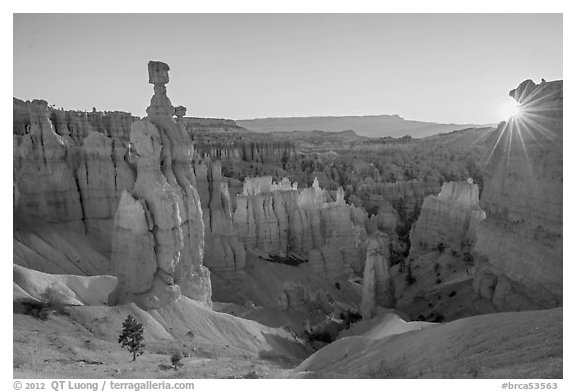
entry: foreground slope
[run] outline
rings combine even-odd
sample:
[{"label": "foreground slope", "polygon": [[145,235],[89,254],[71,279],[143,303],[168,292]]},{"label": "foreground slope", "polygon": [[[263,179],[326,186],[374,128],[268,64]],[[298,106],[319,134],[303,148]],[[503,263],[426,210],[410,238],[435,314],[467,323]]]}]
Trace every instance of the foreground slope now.
[{"label": "foreground slope", "polygon": [[[13,323],[14,337],[14,378],[168,378],[219,378],[239,376],[256,371],[260,377],[273,376],[284,368],[291,368],[308,354],[302,343],[285,330],[267,327],[252,321],[213,311],[195,301],[182,296],[178,301],[152,311],[145,311],[132,304],[113,306],[70,306],[61,308],[44,320],[27,315],[21,304],[15,302]],[[116,342],[127,314],[134,314],[144,327],[144,341],[146,345],[144,355],[135,362],[130,361],[131,355]],[[184,354],[183,367],[179,372],[169,368],[170,358],[175,352]]]},{"label": "foreground slope", "polygon": [[359,335],[344,337],[315,353],[296,368],[293,376],[303,378],[355,378],[359,377],[382,378],[562,378],[562,307],[550,310],[489,314],[462,319],[444,324],[406,323],[391,315],[381,316]]}]

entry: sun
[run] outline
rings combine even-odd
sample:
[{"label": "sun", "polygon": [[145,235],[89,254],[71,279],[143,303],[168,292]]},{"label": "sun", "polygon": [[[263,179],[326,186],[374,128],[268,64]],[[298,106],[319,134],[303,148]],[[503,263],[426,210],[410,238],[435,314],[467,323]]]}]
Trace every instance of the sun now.
[{"label": "sun", "polygon": [[522,109],[520,104],[516,101],[514,99],[510,98],[509,100],[502,104],[501,103],[500,112],[502,118],[507,120],[518,116],[522,113]]}]

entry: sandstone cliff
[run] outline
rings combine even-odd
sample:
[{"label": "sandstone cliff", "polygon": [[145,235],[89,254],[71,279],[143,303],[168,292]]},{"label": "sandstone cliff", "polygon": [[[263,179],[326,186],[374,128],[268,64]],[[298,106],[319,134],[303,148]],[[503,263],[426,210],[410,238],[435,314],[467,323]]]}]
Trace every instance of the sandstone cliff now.
[{"label": "sandstone cliff", "polygon": [[412,227],[410,234],[411,247],[410,252],[412,256],[428,249],[434,248],[441,244],[445,247],[460,250],[463,242],[474,241],[476,228],[479,222],[485,218],[485,213],[479,208],[479,195],[478,186],[470,179],[466,182],[450,182],[443,185],[439,195],[426,197],[423,204],[419,218]]},{"label": "sandstone cliff", "polygon": [[485,185],[480,203],[488,218],[479,225],[474,253],[476,262],[474,287],[481,296],[491,301],[499,310],[518,310],[554,307],[562,304],[562,244],[563,134],[563,81],[535,83],[528,79],[509,93],[519,104],[520,113],[495,130],[489,141],[492,147],[487,158]]}]

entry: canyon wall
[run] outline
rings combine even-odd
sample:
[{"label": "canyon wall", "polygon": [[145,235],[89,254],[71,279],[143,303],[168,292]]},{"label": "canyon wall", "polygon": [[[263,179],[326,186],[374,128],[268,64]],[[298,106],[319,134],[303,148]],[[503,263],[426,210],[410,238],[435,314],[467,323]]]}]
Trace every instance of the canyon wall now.
[{"label": "canyon wall", "polygon": [[460,250],[464,242],[473,242],[475,238],[476,227],[486,217],[479,205],[479,195],[478,186],[470,179],[466,182],[450,182],[443,185],[439,195],[426,197],[423,203],[420,215],[412,227],[410,233],[410,254],[415,255],[436,247],[441,243],[445,247]]},{"label": "canyon wall", "polygon": [[474,287],[479,295],[491,301],[500,310],[522,310],[561,306],[563,302],[562,268],[563,222],[562,214],[563,210],[563,81],[535,83],[528,79],[509,93],[519,104],[519,114],[497,128],[489,141],[491,148],[487,160],[484,189],[480,203],[488,218],[480,224],[477,230],[477,239],[473,250],[476,264]]}]

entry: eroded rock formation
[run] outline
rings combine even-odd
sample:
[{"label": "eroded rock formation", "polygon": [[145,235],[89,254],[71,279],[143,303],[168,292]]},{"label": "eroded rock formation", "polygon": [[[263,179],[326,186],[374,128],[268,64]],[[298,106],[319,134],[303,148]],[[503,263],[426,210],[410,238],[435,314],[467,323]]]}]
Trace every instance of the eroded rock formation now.
[{"label": "eroded rock formation", "polygon": [[425,198],[419,218],[412,227],[410,234],[411,249],[410,253],[414,255],[436,247],[441,244],[446,248],[450,248],[460,250],[463,242],[469,241],[473,243],[477,225],[486,217],[479,205],[479,195],[478,186],[470,179],[465,182],[450,182],[444,184],[438,196],[429,196]]},{"label": "eroded rock formation", "polygon": [[327,202],[326,194],[315,181],[312,187],[298,190],[285,179],[279,184],[273,183],[271,176],[258,179],[247,179],[243,194],[236,197],[236,209],[234,213],[234,224],[239,236],[247,247],[261,250],[269,253],[282,255],[293,254],[308,260],[317,271],[332,279],[347,277],[350,272],[349,266],[363,256],[356,245],[352,213],[353,207],[345,203],[342,189],[338,190],[337,201]]},{"label": "eroded rock formation", "polygon": [[222,178],[220,161],[212,162],[207,159],[194,164],[196,176],[197,187],[202,207],[205,230],[205,249],[204,264],[214,271],[226,271],[231,272],[241,270],[245,266],[246,258],[244,246],[239,239],[233,226],[231,202],[227,184]]},{"label": "eroded rock formation", "polygon": [[30,122],[27,126],[23,135],[13,134],[14,168],[14,177],[17,182],[19,197],[17,211],[23,212],[35,217],[41,217],[48,222],[61,224],[68,228],[83,232],[84,228],[82,220],[84,216],[80,195],[79,185],[76,179],[73,166],[75,157],[79,155],[78,149],[74,148],[72,141],[57,134],[48,118],[48,107],[46,101],[35,100],[26,104],[27,115]]},{"label": "eroded rock formation", "polygon": [[387,235],[379,232],[375,232],[368,238],[367,243],[366,260],[364,270],[362,288],[362,296],[361,311],[363,319],[367,320],[373,317],[376,313],[376,307],[381,306],[385,308],[390,308],[394,306],[395,302],[394,286],[390,269],[390,242]]},{"label": "eroded rock formation", "polygon": [[385,182],[369,182],[358,184],[357,194],[363,194],[362,199],[363,206],[368,210],[388,204],[394,207],[398,213],[407,217],[414,214],[415,211],[418,211],[423,202],[425,197],[431,194],[437,194],[441,188],[436,184],[416,180],[409,181]]},{"label": "eroded rock formation", "polygon": [[63,226],[67,229],[92,236],[103,250],[110,252],[112,222],[123,190],[133,188],[134,174],[126,157],[128,140],[124,140],[125,127],[133,121],[133,116],[116,112],[105,114],[97,112],[87,114],[82,112],[57,111],[49,108],[45,101],[24,102],[14,99],[14,179],[22,200],[14,211]]},{"label": "eroded rock formation", "polygon": [[480,203],[488,218],[479,225],[474,250],[476,269],[474,280],[475,291],[490,301],[500,310],[518,310],[555,307],[562,304],[562,249],[563,237],[562,233],[563,145],[563,81],[535,83],[528,79],[509,93],[519,103],[519,114],[497,128],[491,136],[491,149],[487,159],[485,185]]},{"label": "eroded rock formation", "polygon": [[[137,165],[137,175],[134,187],[130,192],[124,191],[115,217],[112,252],[112,260],[116,267],[118,285],[111,297],[110,303],[135,302],[146,308],[157,308],[177,299],[180,293],[209,305],[211,301],[209,270],[203,266],[204,246],[204,227],[199,195],[195,187],[196,181],[192,165],[193,145],[184,128],[183,124],[174,120],[174,108],[166,94],[169,67],[164,63],[151,61],[148,65],[149,82],[154,85],[154,93],[147,111],[148,117],[131,125],[130,139],[133,149],[132,153]],[[183,108],[179,108],[179,118]]]},{"label": "eroded rock formation", "polygon": [[281,290],[278,300],[278,304],[281,309],[286,311],[293,310],[304,310],[310,312],[318,311],[325,314],[331,313],[334,309],[334,300],[330,294],[330,293],[325,290],[312,290],[308,287],[292,281],[286,281]]}]

